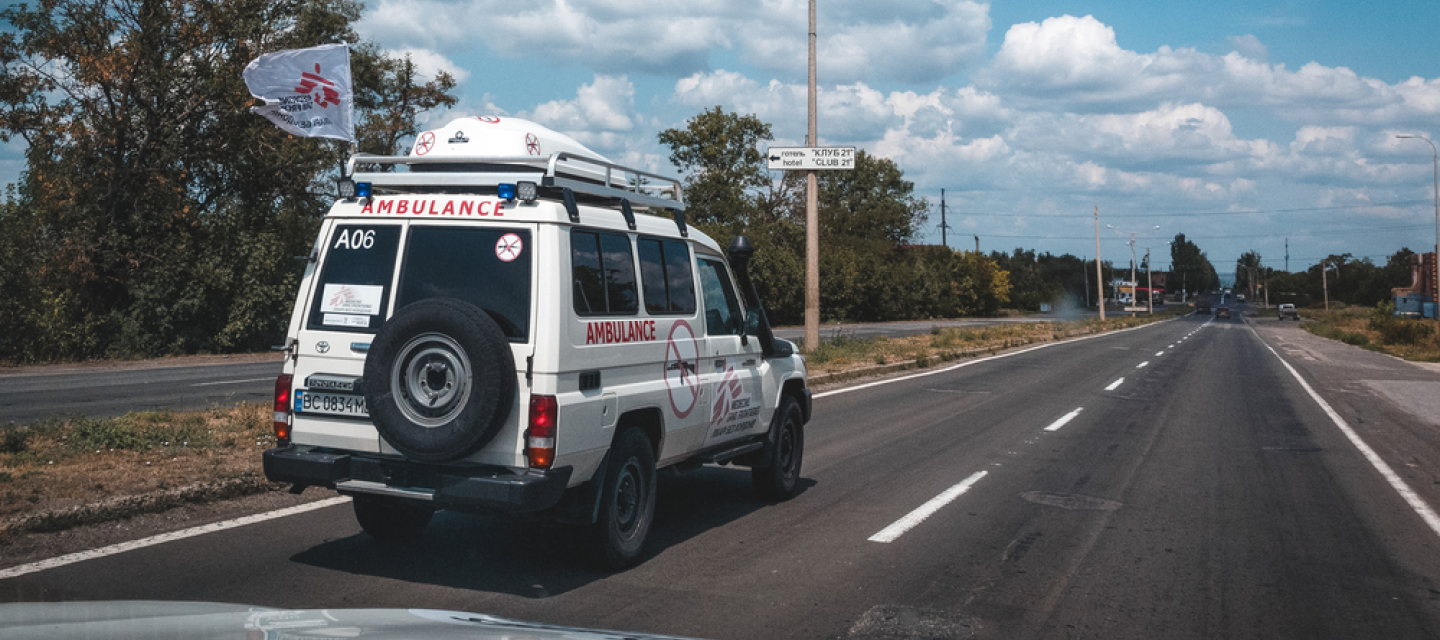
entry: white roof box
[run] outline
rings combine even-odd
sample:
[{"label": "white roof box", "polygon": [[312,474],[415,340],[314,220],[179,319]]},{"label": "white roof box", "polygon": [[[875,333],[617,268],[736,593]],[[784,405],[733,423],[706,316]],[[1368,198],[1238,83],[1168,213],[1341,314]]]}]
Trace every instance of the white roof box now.
[{"label": "white roof box", "polygon": [[551,154],[566,153],[608,162],[609,160],[570,137],[528,120],[496,116],[457,118],[441,128],[423,132],[418,135],[409,155],[413,157],[440,158],[478,158],[489,157],[510,159],[528,157],[544,162]]},{"label": "white roof box", "polygon": [[381,193],[413,193],[440,190],[455,193],[493,189],[502,184],[514,185],[525,180],[541,187],[610,198],[624,207],[624,201],[637,208],[679,211],[684,209],[682,186],[678,179],[615,164],[567,136],[524,119],[490,116],[454,119],[443,128],[421,132],[408,156],[353,155],[346,164],[345,179],[370,185]]}]

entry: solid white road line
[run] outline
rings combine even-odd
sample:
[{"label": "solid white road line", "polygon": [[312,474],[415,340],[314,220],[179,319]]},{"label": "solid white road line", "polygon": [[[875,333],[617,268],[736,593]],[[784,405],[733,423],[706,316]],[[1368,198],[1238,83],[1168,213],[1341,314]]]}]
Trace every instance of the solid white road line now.
[{"label": "solid white road line", "polygon": [[1018,355],[1050,347],[1139,330],[1164,324],[1172,320],[1163,320],[1139,326],[1103,333],[1078,337],[1056,342],[1050,342],[1012,352],[966,361],[946,367],[900,377],[886,379],[845,388],[836,389],[816,394],[811,399],[816,399],[914,379],[948,372],[982,363]]},{"label": "solid white road line", "polygon": [[1137,365],[1136,368],[1138,369],[1146,367],[1149,363],[1148,361],[1144,361]]},{"label": "solid white road line", "polygon": [[1083,409],[1083,407],[1076,409],[1060,418],[1043,430],[1050,432],[1057,431],[1077,416]]},{"label": "solid white road line", "polygon": [[958,484],[950,488],[879,532],[868,539],[873,542],[888,543],[893,541],[969,490],[974,484],[987,475],[988,471],[979,471]]},{"label": "solid white road line", "polygon": [[47,559],[33,563],[0,570],[0,580],[7,579],[88,560],[100,558],[163,543],[244,526],[350,502],[351,498],[342,496],[259,514],[157,535],[142,539]]},{"label": "solid white road line", "polygon": [[[1440,536],[1440,517],[1373,449],[1368,446],[1331,406],[1327,403],[1275,349],[1266,344],[1267,349],[1275,356],[1348,439],[1395,490],[1436,534]],[[1259,337],[1252,327],[1252,333]]]},{"label": "solid white road line", "polygon": [[219,385],[233,384],[248,383],[261,381],[274,380],[274,377],[267,377],[263,378],[240,380],[232,380],[190,384],[191,387],[199,387]]},{"label": "solid white road line", "polygon": [[1126,378],[1121,377],[1106,387],[1105,386],[1105,391],[1112,391],[1116,389],[1122,385],[1125,379]]}]

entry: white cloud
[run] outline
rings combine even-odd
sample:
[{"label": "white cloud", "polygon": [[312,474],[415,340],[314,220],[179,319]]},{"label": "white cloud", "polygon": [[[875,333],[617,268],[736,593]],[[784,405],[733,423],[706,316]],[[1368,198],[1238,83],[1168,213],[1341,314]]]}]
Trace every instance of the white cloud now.
[{"label": "white cloud", "polygon": [[[605,0],[380,0],[359,24],[362,31],[393,46],[422,46],[447,52],[472,49],[477,41],[500,55],[513,58],[539,56],[564,64],[582,64],[601,73],[642,73],[675,78],[710,70],[710,57],[714,51],[734,51],[749,64],[796,78],[806,77],[808,3],[795,0],[739,0],[731,2],[674,0],[640,3]],[[878,76],[908,81],[935,81],[962,70],[982,56],[990,24],[988,5],[969,0],[916,0],[879,4],[866,0],[845,0],[826,4],[819,17],[817,50],[826,78],[833,82],[854,82]]]},{"label": "white cloud", "polygon": [[1201,101],[1217,107],[1267,107],[1283,117],[1306,122],[1340,119],[1355,122],[1407,122],[1440,115],[1440,80],[1413,79],[1394,85],[1359,75],[1345,67],[1328,67],[1311,61],[1293,72],[1284,65],[1267,63],[1265,47],[1251,35],[1233,39],[1237,50],[1222,56],[1201,53],[1193,49],[1161,47],[1154,53],[1139,53],[1118,47],[1113,29],[1090,16],[1063,16],[1011,26],[991,65],[978,74],[981,86],[1031,107],[1071,111],[1133,110],[1162,102]]},{"label": "white cloud", "polygon": [[570,136],[595,151],[614,160],[638,148],[653,150],[655,135],[653,127],[636,114],[634,105],[635,87],[625,76],[616,77],[596,75],[592,83],[580,85],[574,99],[549,101],[538,105],[532,110],[519,112],[518,117],[529,119]]}]

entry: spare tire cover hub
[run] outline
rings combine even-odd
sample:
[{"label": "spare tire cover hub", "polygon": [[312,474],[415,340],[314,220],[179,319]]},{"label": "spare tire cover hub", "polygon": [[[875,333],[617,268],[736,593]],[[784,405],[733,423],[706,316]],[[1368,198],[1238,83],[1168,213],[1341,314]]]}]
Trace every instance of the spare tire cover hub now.
[{"label": "spare tire cover hub", "polygon": [[464,350],[449,336],[433,332],[416,336],[401,347],[394,363],[390,378],[393,395],[401,412],[416,424],[428,428],[438,427],[454,419],[465,407],[472,390],[472,366]]}]

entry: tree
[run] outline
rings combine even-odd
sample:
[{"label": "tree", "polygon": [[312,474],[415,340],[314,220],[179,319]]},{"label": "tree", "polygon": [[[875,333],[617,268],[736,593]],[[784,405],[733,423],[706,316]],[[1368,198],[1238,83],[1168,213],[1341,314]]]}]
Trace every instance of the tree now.
[{"label": "tree", "polygon": [[[306,254],[332,193],[328,178],[335,174],[347,150],[338,145],[290,136],[246,110],[252,101],[241,79],[244,66],[262,53],[359,39],[349,26],[360,17],[360,4],[347,0],[295,1],[45,0],[35,7],[11,6],[0,13],[14,30],[0,35],[0,139],[23,138],[28,146],[16,207],[0,210],[3,225],[24,227],[35,243],[23,286],[34,293],[14,332],[22,334],[0,358],[24,360],[262,349],[282,337],[300,268],[291,257]],[[414,129],[415,112],[452,101],[447,75],[417,88],[412,64],[386,60],[372,44],[352,48],[361,141],[378,150]]]},{"label": "tree", "polygon": [[1219,286],[1218,275],[1205,254],[1194,243],[1187,240],[1184,233],[1176,234],[1171,244],[1171,266],[1169,287],[1173,289],[1178,286],[1188,292],[1206,292]]},{"label": "tree", "polygon": [[725,112],[718,106],[690,119],[684,129],[668,129],[659,133],[659,142],[671,148],[670,161],[687,174],[685,184],[687,218],[695,224],[720,226],[733,229],[746,227],[753,221],[758,210],[754,192],[771,184],[764,168],[765,157],[757,145],[772,138],[771,127],[753,115],[742,116]]}]

